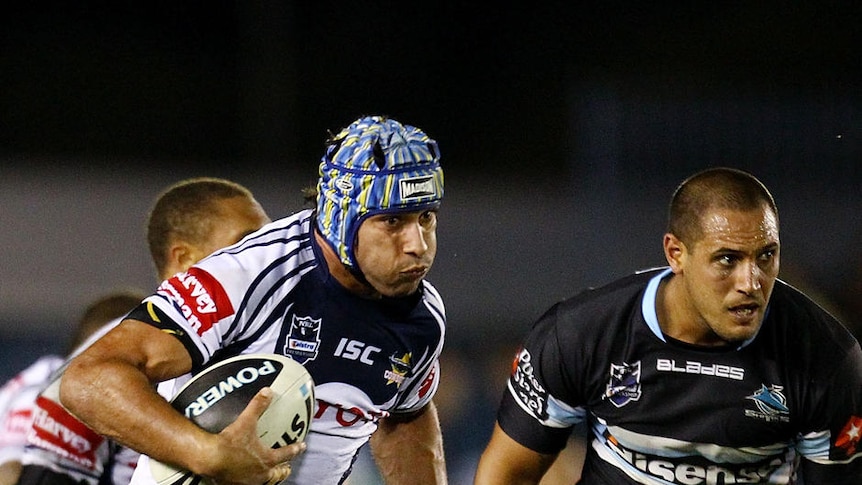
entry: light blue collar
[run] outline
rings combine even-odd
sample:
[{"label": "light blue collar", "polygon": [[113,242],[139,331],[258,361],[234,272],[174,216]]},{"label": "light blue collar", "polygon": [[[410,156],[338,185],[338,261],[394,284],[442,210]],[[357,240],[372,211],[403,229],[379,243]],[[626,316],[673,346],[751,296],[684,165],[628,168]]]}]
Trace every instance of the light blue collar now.
[{"label": "light blue collar", "polygon": [[669,267],[652,278],[648,283],[641,306],[643,316],[648,326],[654,335],[662,341],[667,343],[667,341],[660,327],[657,316],[656,307],[656,301],[658,288],[662,279],[671,274],[671,269]]},{"label": "light blue collar", "polygon": [[[662,331],[659,324],[656,309],[656,301],[658,288],[662,280],[671,274],[671,269],[668,268],[653,277],[648,283],[641,306],[643,316],[649,328],[655,336],[667,344],[667,340]],[[757,332],[751,338],[741,343],[737,350],[739,350],[750,344],[756,338]]]}]

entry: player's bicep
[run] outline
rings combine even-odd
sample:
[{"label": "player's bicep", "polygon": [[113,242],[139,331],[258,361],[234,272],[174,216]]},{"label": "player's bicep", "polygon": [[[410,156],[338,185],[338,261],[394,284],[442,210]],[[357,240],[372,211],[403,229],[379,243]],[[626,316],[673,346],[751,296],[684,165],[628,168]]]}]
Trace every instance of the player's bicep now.
[{"label": "player's bicep", "polygon": [[192,363],[190,355],[181,341],[171,334],[142,321],[131,319],[127,319],[91,345],[80,357],[93,363],[110,362],[129,365],[138,369],[153,383],[179,376],[189,371]]}]

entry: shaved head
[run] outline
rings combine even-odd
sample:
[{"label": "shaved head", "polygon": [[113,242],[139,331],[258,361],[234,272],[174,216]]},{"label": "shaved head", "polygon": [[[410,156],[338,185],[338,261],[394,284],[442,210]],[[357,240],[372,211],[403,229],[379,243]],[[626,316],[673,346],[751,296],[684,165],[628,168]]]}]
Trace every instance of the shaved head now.
[{"label": "shaved head", "polygon": [[777,223],[778,217],[778,210],[773,198],[767,189],[757,178],[746,172],[731,168],[721,167],[706,170],[693,175],[681,183],[672,196],[669,208],[667,232],[672,234],[688,246],[693,246],[703,236],[702,217],[712,209],[727,209],[737,211],[748,211],[767,207],[773,212]]}]

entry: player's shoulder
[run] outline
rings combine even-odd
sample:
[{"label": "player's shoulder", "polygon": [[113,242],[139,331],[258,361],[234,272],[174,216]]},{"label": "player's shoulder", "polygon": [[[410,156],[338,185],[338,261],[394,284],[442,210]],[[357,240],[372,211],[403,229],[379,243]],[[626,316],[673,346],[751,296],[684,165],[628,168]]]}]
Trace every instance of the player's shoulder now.
[{"label": "player's shoulder", "polygon": [[649,282],[654,278],[660,277],[665,269],[657,268],[637,272],[597,286],[588,288],[552,306],[540,319],[536,326],[553,326],[558,328],[557,334],[567,335],[566,339],[577,339],[583,336],[600,334],[608,336],[627,329],[635,321],[641,318],[641,304]]},{"label": "player's shoulder", "polygon": [[278,219],[266,224],[256,231],[248,235],[241,241],[235,245],[235,249],[272,245],[280,243],[284,244],[294,242],[301,242],[309,239],[311,234],[311,226],[313,218],[313,210],[307,209],[282,218]]},{"label": "player's shoulder", "polygon": [[312,259],[311,249],[311,210],[304,210],[289,216],[270,222],[233,245],[223,248],[196,264],[210,272],[225,268],[231,271],[240,268],[251,271],[272,266],[275,259],[282,264],[294,264],[297,258],[304,260]]},{"label": "player's shoulder", "polygon": [[608,311],[613,312],[634,304],[639,305],[641,298],[649,283],[652,279],[660,276],[667,268],[654,268],[636,272],[597,286],[589,287],[574,295],[560,302],[560,311],[566,312],[587,310],[593,312],[597,311],[604,312]]},{"label": "player's shoulder", "polygon": [[797,342],[804,342],[808,346],[814,345],[821,346],[826,350],[830,347],[835,348],[848,349],[858,344],[849,329],[819,303],[801,290],[782,280],[777,280],[771,296],[767,318],[775,323],[774,328],[778,331],[791,335],[793,340]]}]

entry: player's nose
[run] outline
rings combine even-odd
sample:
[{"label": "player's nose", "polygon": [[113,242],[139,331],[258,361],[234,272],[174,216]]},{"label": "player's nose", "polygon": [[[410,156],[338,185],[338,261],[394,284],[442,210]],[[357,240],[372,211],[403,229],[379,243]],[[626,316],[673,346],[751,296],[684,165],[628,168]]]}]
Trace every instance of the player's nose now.
[{"label": "player's nose", "polygon": [[420,256],[424,255],[429,247],[424,229],[418,221],[414,221],[407,225],[403,233],[404,241],[403,240],[404,252]]}]

